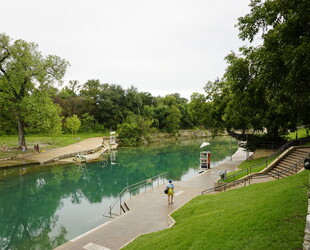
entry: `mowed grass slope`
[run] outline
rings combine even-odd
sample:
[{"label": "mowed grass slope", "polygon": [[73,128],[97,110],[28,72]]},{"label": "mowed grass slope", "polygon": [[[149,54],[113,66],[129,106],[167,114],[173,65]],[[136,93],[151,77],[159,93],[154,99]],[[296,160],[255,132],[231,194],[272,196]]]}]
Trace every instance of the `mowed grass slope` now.
[{"label": "mowed grass slope", "polygon": [[173,214],[176,224],[172,228],[155,233],[140,236],[124,249],[301,249],[303,241],[307,210],[307,195],[309,180],[309,171],[304,171],[299,174],[282,179],[265,183],[257,184],[213,195],[200,196],[195,198]]}]

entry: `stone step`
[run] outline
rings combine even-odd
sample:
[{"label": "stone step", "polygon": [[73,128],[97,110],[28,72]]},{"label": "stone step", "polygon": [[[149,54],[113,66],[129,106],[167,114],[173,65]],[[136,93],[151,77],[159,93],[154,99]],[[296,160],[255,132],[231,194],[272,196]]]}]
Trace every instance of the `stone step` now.
[{"label": "stone step", "polygon": [[305,150],[296,150],[292,152],[295,153],[293,154],[304,156],[304,155],[308,155],[310,153]]},{"label": "stone step", "polygon": [[293,175],[292,173],[284,172],[280,173],[280,175],[277,174],[279,173],[277,172],[273,172],[271,171],[267,174],[272,175],[270,176],[276,179],[278,179],[278,176],[279,176],[279,178],[283,178]]},{"label": "stone step", "polygon": [[290,154],[288,156],[283,159],[293,159],[297,161],[300,160],[306,156],[301,155],[303,156]]},{"label": "stone step", "polygon": [[306,149],[298,148],[300,149],[296,149],[295,152],[303,153],[304,154],[308,155],[310,153],[310,149],[308,152]]},{"label": "stone step", "polygon": [[288,172],[295,173],[295,171],[287,168],[283,168],[277,167],[279,168],[273,168],[270,172],[274,173],[278,173],[278,171],[281,175],[282,172]]},{"label": "stone step", "polygon": [[285,177],[290,176],[295,174],[297,172],[285,171],[280,171],[278,172],[274,171],[269,173],[272,174],[277,178],[278,176],[283,177]]},{"label": "stone step", "polygon": [[297,161],[291,158],[284,158],[286,159],[282,159],[279,163],[282,163],[292,165],[299,161],[298,159]]},{"label": "stone step", "polygon": [[[283,170],[285,169],[292,168],[290,169],[295,169],[296,167],[296,165],[294,164],[287,164],[282,162],[278,164],[277,164],[275,168],[278,168]],[[297,168],[299,167],[298,165]]]}]

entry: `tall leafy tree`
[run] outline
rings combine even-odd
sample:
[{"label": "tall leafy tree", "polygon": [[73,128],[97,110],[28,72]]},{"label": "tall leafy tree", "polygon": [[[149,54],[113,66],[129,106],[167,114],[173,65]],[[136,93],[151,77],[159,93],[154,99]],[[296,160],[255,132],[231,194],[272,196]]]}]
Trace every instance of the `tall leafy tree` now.
[{"label": "tall leafy tree", "polygon": [[44,57],[38,49],[38,44],[27,42],[23,40],[17,40],[13,41],[6,34],[0,33],[0,106],[8,108],[11,110],[15,117],[18,129],[19,145],[20,147],[26,144],[25,137],[25,115],[22,111],[24,98],[29,98],[35,90],[47,91],[49,85],[51,85],[55,82],[60,82],[66,71],[68,64],[69,63],[55,55],[49,55]]},{"label": "tall leafy tree", "polygon": [[205,95],[198,93],[193,93],[191,96],[191,100],[189,104],[188,105],[189,112],[192,118],[193,122],[196,126],[205,126],[205,118],[207,117],[208,111],[206,108],[207,104],[207,101]]},{"label": "tall leafy tree", "polygon": [[125,92],[123,88],[119,85],[113,84],[101,84],[99,80],[88,80],[82,87],[80,92],[81,96],[84,100],[85,104],[84,106],[84,110],[94,117],[100,124],[104,124],[105,127],[115,129],[117,125],[123,122],[125,118],[124,113],[126,106]]},{"label": "tall leafy tree", "polygon": [[79,131],[80,125],[81,127],[81,122],[79,118],[74,114],[73,116],[69,117],[66,118],[65,125],[71,132],[73,134],[74,134]]},{"label": "tall leafy tree", "polygon": [[141,96],[138,91],[134,86],[131,86],[130,88],[125,91],[125,95],[126,107],[128,110],[128,112],[131,112],[135,114],[139,115],[142,113],[143,107],[143,102]]},{"label": "tall leafy tree", "polygon": [[[239,35],[241,39],[246,40],[253,41],[256,36],[261,36],[263,39],[263,44],[254,51],[257,68],[257,81],[265,90],[265,97],[270,109],[274,110],[272,117],[266,117],[271,123],[269,126],[271,134],[283,133],[287,129],[294,128],[299,124],[310,125],[310,117],[309,113],[310,107],[310,29],[310,2],[307,0],[270,0],[266,1],[258,0],[252,0],[250,5],[251,9],[250,13],[243,17],[239,18],[238,26],[240,31]],[[276,123],[281,124],[280,132]]]},{"label": "tall leafy tree", "polygon": [[83,106],[83,100],[79,95],[79,90],[80,86],[78,82],[79,81],[69,81],[69,85],[63,88],[55,95],[54,100],[62,109],[62,115],[66,117],[71,116],[76,113],[78,116],[82,116]]},{"label": "tall leafy tree", "polygon": [[174,105],[173,105],[169,107],[167,115],[164,120],[165,128],[166,131],[170,133],[175,133],[180,129],[181,113],[178,107]]},{"label": "tall leafy tree", "polygon": [[146,137],[147,137],[150,131],[150,126],[152,122],[149,120],[144,119],[141,115],[131,114],[126,117],[126,119],[123,123],[118,125],[118,135],[121,142],[122,143],[126,145],[135,145],[140,141]]},{"label": "tall leafy tree", "polygon": [[252,0],[250,4],[251,12],[243,17],[239,18],[238,26],[240,31],[239,35],[241,39],[252,42],[256,36],[261,36],[263,43],[256,47],[240,47],[240,54],[231,53],[226,58],[228,65],[223,81],[213,84],[210,88],[206,87],[210,93],[212,121],[219,121],[213,125],[218,128],[223,127],[229,131],[250,129],[259,130],[266,128],[269,136],[274,138],[286,133],[289,129],[295,129],[298,124],[310,125],[310,56],[310,2],[306,0],[294,0],[290,1],[284,0]]}]

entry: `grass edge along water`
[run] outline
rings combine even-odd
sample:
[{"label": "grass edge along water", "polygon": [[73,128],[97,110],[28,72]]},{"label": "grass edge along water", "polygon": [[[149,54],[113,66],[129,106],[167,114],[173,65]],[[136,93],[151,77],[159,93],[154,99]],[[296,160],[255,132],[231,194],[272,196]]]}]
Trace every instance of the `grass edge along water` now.
[{"label": "grass edge along water", "polygon": [[176,220],[176,224],[171,228],[162,231],[141,236],[124,248],[125,249],[195,249],[203,247],[205,249],[298,249],[302,248],[308,203],[307,194],[309,187],[309,171],[304,171],[300,173],[286,178],[235,189],[222,193],[197,197],[172,214],[173,218]]}]

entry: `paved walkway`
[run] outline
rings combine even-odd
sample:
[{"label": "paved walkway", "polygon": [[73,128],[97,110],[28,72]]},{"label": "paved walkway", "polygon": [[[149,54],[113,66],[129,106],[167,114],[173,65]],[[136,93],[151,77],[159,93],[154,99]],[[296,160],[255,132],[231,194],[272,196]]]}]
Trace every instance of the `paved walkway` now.
[{"label": "paved walkway", "polygon": [[119,249],[142,234],[154,232],[165,229],[174,224],[169,215],[206,189],[213,187],[215,181],[219,178],[218,171],[220,170],[235,171],[237,166],[246,159],[246,154],[240,147],[237,152],[233,155],[231,162],[230,158],[202,174],[195,177],[188,181],[178,181],[174,182],[175,188],[175,196],[173,205],[168,205],[167,197],[163,192],[165,184],[135,196],[130,200],[126,201],[130,209],[128,213],[121,215],[102,225],[56,248],[57,250],[72,249],[76,250],[79,249],[95,250]]},{"label": "paved walkway", "polygon": [[103,146],[103,137],[98,137],[94,138],[89,138],[67,146],[61,148],[53,149],[37,154],[33,153],[25,156],[19,159],[10,160],[4,161],[0,161],[0,168],[5,167],[10,167],[23,165],[36,164],[42,164],[55,161],[66,158],[73,157],[78,153],[89,154],[101,149]]}]

